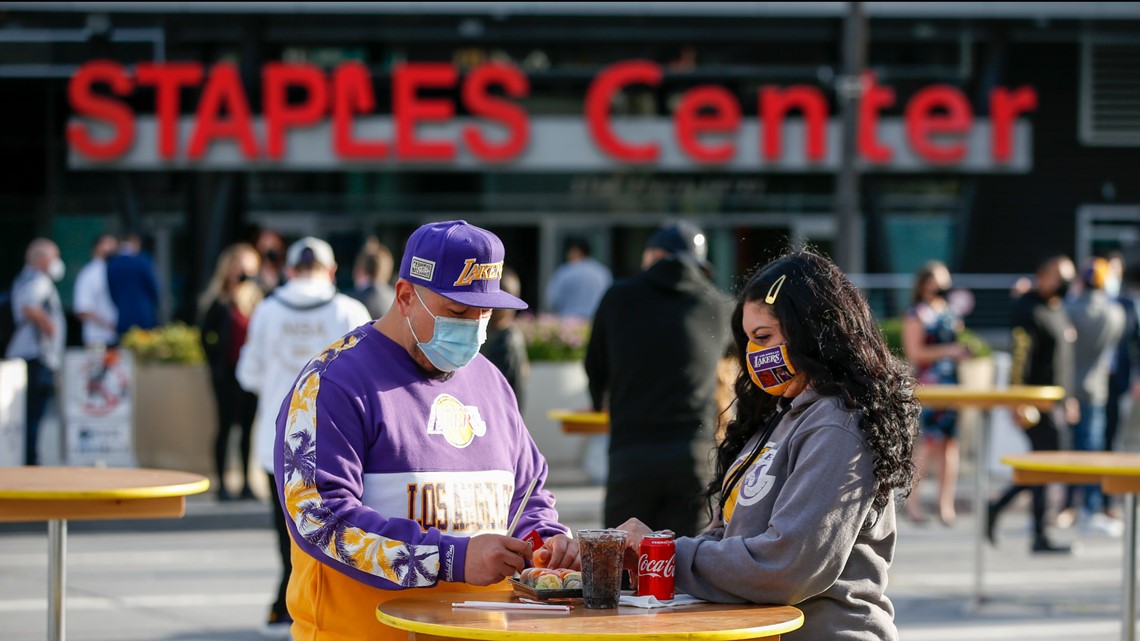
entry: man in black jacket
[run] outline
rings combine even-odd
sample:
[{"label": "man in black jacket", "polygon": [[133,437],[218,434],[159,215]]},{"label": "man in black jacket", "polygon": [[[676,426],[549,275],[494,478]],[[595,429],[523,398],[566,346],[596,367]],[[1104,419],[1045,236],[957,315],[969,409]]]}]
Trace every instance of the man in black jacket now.
[{"label": "man in black jacket", "polygon": [[[1064,256],[1055,256],[1043,262],[1036,271],[1036,287],[1014,302],[1012,338],[1013,360],[1010,382],[1015,385],[1058,385],[1070,390],[1073,384],[1074,348],[1076,331],[1063,305],[1064,297],[1075,276],[1075,268],[1071,260]],[[996,546],[995,531],[998,517],[1003,509],[1024,490],[1030,490],[1032,497],[1032,519],[1034,538],[1031,548],[1034,553],[1071,553],[1071,546],[1053,543],[1047,536],[1045,528],[1046,500],[1045,486],[1011,485],[996,502],[989,503],[987,514],[987,539]],[[1053,412],[1042,412],[1039,417],[1027,417],[1020,410],[1017,415],[1034,451],[1060,450],[1060,435]],[[1069,397],[1064,404],[1067,423],[1075,422],[1077,412],[1076,399]]]},{"label": "man in black jacket", "polygon": [[708,461],[718,409],[715,403],[718,362],[731,342],[730,322],[732,302],[710,282],[706,238],[697,227],[684,221],[658,227],[647,244],[642,261],[643,271],[636,277],[615,283],[603,296],[596,313],[585,362],[593,405],[597,411],[605,407],[608,393],[611,427],[604,525],[614,526],[633,516],[682,536],[695,535],[702,521],[699,497],[707,480]]}]

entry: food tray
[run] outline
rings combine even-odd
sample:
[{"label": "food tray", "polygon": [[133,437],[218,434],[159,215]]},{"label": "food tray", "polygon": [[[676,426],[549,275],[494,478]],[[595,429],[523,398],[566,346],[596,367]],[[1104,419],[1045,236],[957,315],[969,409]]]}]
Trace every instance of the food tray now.
[{"label": "food tray", "polygon": [[582,598],[582,589],[537,590],[512,577],[509,580],[515,593],[533,599],[540,600],[563,599]]}]

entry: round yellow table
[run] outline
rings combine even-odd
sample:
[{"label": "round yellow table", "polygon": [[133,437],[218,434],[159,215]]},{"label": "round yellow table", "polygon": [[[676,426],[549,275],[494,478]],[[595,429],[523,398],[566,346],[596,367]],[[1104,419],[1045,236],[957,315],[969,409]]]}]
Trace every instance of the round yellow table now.
[{"label": "round yellow table", "polygon": [[997,407],[1014,407],[1022,405],[1031,405],[1041,410],[1047,410],[1065,397],[1064,388],[1057,386],[1011,386],[1001,389],[978,389],[954,385],[921,385],[916,388],[916,394],[925,409],[960,409],[967,408],[990,409]]},{"label": "round yellow table", "polygon": [[[703,604],[653,610],[629,607],[606,610],[591,610],[576,602],[570,612],[452,609],[452,604],[473,598],[472,592],[411,595],[386,601],[377,607],[377,618],[386,625],[409,632],[409,638],[417,641],[447,639],[492,639],[502,641],[584,641],[592,639],[627,641],[650,639],[657,641],[725,641],[755,639],[778,640],[782,634],[796,630],[803,625],[803,613],[795,607],[730,604]],[[512,602],[514,593],[508,591],[475,592],[479,601]]]},{"label": "round yellow table", "polygon": [[0,467],[0,521],[18,522],[47,521],[49,537],[49,584],[48,637],[49,641],[62,641],[65,637],[65,579],[67,520],[158,518],[180,518],[185,512],[185,496],[206,491],[209,487],[209,480],[197,474],[153,469],[56,467]]},{"label": "round yellow table", "polygon": [[1137,495],[1140,491],[1140,454],[1119,452],[1061,451],[1028,453],[1003,457],[1002,462],[1013,467],[1013,482],[1022,485],[1041,485],[1051,483],[1082,484],[1100,484],[1105,493],[1124,495],[1125,517],[1124,574],[1122,580],[1122,603],[1123,617],[1121,638],[1125,641],[1136,641],[1136,573]]},{"label": "round yellow table", "polygon": [[609,415],[607,411],[597,412],[563,410],[552,410],[547,414],[550,419],[560,422],[562,431],[567,434],[577,434],[586,435],[609,434]]},{"label": "round yellow table", "polygon": [[[1031,405],[1046,412],[1065,397],[1064,388],[1056,386],[1009,386],[999,389],[980,389],[954,385],[920,385],[915,388],[916,395],[925,409],[957,409],[976,408],[985,411],[1000,407],[1012,409],[1022,405]],[[974,465],[975,487],[973,506],[974,519],[973,608],[984,602],[985,534],[986,523],[983,517],[986,513],[988,497],[988,437],[983,433],[977,435],[974,451]]]}]

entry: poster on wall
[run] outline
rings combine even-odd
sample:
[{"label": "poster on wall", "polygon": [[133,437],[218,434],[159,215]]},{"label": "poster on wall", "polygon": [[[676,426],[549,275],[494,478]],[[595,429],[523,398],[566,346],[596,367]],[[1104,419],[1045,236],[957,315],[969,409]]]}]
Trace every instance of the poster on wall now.
[{"label": "poster on wall", "polygon": [[25,361],[18,359],[0,360],[0,467],[19,466],[24,464],[24,434],[27,374]]},{"label": "poster on wall", "polygon": [[134,373],[132,354],[126,350],[69,349],[65,352],[61,388],[63,420],[65,427],[65,461],[70,465],[134,466],[132,412]]}]

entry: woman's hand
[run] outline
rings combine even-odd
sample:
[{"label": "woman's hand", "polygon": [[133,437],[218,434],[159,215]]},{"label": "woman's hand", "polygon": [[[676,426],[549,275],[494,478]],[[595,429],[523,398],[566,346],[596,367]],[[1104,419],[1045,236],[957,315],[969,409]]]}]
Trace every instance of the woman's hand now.
[{"label": "woman's hand", "polygon": [[654,531],[636,518],[631,518],[616,528],[627,532],[625,550],[623,558],[623,567],[630,572],[631,587],[636,588],[638,569],[638,562],[639,546],[644,536]]},{"label": "woman's hand", "polygon": [[570,538],[563,534],[559,534],[545,540],[542,547],[535,551],[533,559],[535,567],[566,568],[580,571],[580,554],[578,541]]}]

